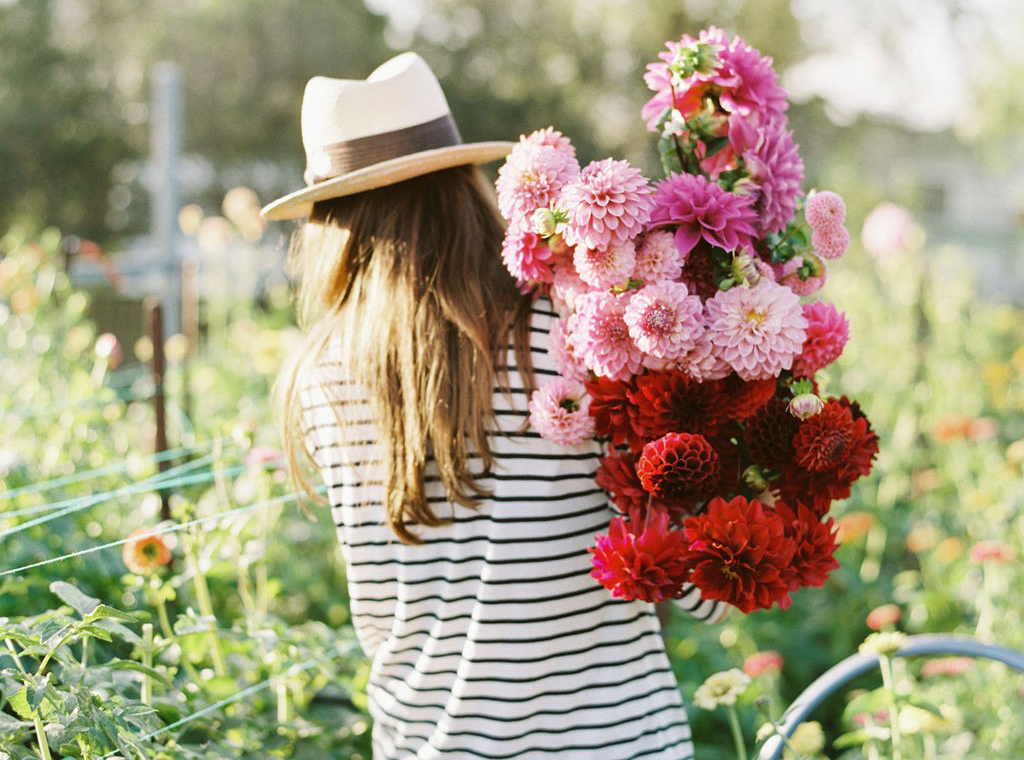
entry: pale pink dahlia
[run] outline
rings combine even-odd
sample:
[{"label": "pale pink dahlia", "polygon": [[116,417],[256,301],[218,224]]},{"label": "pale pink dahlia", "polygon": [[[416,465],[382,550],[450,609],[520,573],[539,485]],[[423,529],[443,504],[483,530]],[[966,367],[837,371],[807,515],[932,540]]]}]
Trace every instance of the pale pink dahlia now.
[{"label": "pale pink dahlia", "polygon": [[629,329],[629,333],[640,350],[659,359],[678,359],[693,350],[704,331],[703,320],[703,304],[698,296],[689,294],[686,284],[666,281],[658,284],[647,285],[633,294],[625,310],[624,320]]},{"label": "pale pink dahlia", "polygon": [[520,282],[552,282],[554,275],[552,268],[554,256],[550,249],[542,238],[527,227],[520,225],[512,225],[507,228],[502,247],[502,258],[508,271]]},{"label": "pale pink dahlia", "polygon": [[792,368],[794,375],[800,377],[812,377],[814,373],[835,361],[841,354],[849,338],[849,320],[832,304],[819,300],[802,306],[803,314],[808,323],[805,340],[800,355],[794,360]]},{"label": "pale pink dahlia", "polygon": [[642,367],[642,354],[631,338],[624,317],[628,298],[603,292],[592,292],[577,297],[576,304],[578,318],[573,327],[571,338],[575,351],[589,369],[599,376],[620,381],[626,381]]},{"label": "pale pink dahlia", "polygon": [[676,226],[675,241],[681,255],[686,256],[701,239],[728,252],[751,246],[751,237],[755,234],[756,214],[749,198],[732,194],[701,176],[675,173],[656,185],[654,198],[655,208],[651,216],[651,227]]},{"label": "pale pink dahlia", "polygon": [[705,382],[722,379],[733,373],[732,367],[723,359],[719,356],[706,331],[698,339],[693,349],[670,363],[666,368],[679,369],[698,382]]},{"label": "pale pink dahlia", "polygon": [[684,258],[675,244],[673,234],[663,230],[655,230],[644,235],[636,249],[636,265],[632,276],[647,283],[652,283],[668,280],[677,280],[681,275]]},{"label": "pale pink dahlia", "polygon": [[549,333],[549,342],[548,351],[555,369],[560,376],[571,380],[582,381],[587,379],[587,369],[577,355],[571,340],[573,325],[578,318],[577,314],[572,314],[566,319],[559,319]]},{"label": "pale pink dahlia", "polygon": [[565,241],[571,245],[581,245],[591,249],[605,248],[614,242],[623,242],[639,234],[649,219],[652,206],[652,191],[646,178],[626,161],[617,161],[610,158],[590,163],[562,190],[558,203],[570,215],[564,231]]},{"label": "pale pink dahlia", "polygon": [[725,360],[742,379],[750,381],[775,377],[784,369],[789,369],[794,359],[800,354],[806,335],[807,321],[803,315],[799,297],[790,289],[762,278],[755,287],[735,287],[718,293],[706,302],[708,329],[708,335],[719,356]]},{"label": "pale pink dahlia", "polygon": [[807,199],[805,209],[805,217],[809,226],[815,230],[842,225],[845,219],[846,211],[843,199],[837,193],[830,191],[822,191],[811,194]]},{"label": "pale pink dahlia", "polygon": [[528,404],[530,425],[544,438],[560,445],[574,445],[594,436],[594,420],[589,413],[590,400],[582,383],[562,377],[550,381],[534,391]]},{"label": "pale pink dahlia", "polygon": [[754,185],[753,203],[757,216],[756,226],[760,235],[781,232],[793,217],[797,202],[802,192],[803,164],[791,134],[780,125],[763,131],[756,147],[743,155],[750,182]]},{"label": "pale pink dahlia", "polygon": [[575,148],[572,144],[570,139],[557,130],[549,126],[549,127],[535,131],[529,135],[521,137],[521,141],[532,144],[553,147],[564,153],[568,154],[575,157]]},{"label": "pale pink dahlia", "polygon": [[812,229],[811,243],[817,253],[824,259],[836,259],[845,254],[849,246],[850,238],[848,230],[840,223],[829,226]]},{"label": "pale pink dahlia", "polygon": [[526,138],[522,138],[508,156],[504,165],[499,169],[496,186],[499,208],[505,219],[514,224],[529,218],[537,208],[548,206],[567,183],[579,173],[579,166],[572,152],[550,145],[533,143]]},{"label": "pale pink dahlia", "polygon": [[554,266],[554,274],[552,290],[552,294],[556,309],[561,314],[566,314],[574,310],[577,297],[591,291],[591,287],[580,278],[572,262],[572,257],[557,260]]},{"label": "pale pink dahlia", "polygon": [[631,240],[613,241],[607,248],[597,249],[590,249],[578,244],[573,253],[573,264],[581,279],[594,288],[604,291],[627,283],[635,266],[635,249]]}]

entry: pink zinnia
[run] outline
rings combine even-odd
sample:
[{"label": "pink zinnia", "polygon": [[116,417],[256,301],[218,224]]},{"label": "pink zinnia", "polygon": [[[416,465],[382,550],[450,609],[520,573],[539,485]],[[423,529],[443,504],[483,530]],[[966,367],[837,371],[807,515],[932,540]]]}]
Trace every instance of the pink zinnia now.
[{"label": "pink zinnia", "polygon": [[798,377],[811,377],[818,371],[835,361],[841,354],[849,338],[849,320],[832,304],[820,300],[802,306],[803,314],[808,323],[805,340],[800,355],[794,360],[792,368],[794,375]]},{"label": "pink zinnia", "polygon": [[803,315],[799,298],[789,289],[762,278],[755,287],[736,287],[720,292],[706,302],[708,329],[708,335],[717,352],[741,378],[748,381],[775,377],[784,369],[790,369],[793,361],[800,353],[806,334],[807,321]]},{"label": "pink zinnia", "polygon": [[541,237],[526,226],[515,224],[507,228],[502,247],[502,258],[508,271],[520,282],[551,282],[554,276],[552,265],[554,255]]},{"label": "pink zinnia", "polygon": [[589,414],[589,398],[584,387],[580,382],[559,377],[551,381],[534,391],[528,404],[530,425],[544,438],[558,444],[567,445],[574,445],[594,436],[594,420]]},{"label": "pink zinnia", "polygon": [[581,279],[594,288],[601,290],[607,290],[613,287],[627,284],[635,266],[635,251],[633,243],[629,240],[615,241],[605,248],[593,249],[577,244],[573,254],[573,263]]},{"label": "pink zinnia", "polygon": [[548,351],[554,366],[559,375],[570,380],[582,381],[587,379],[587,370],[577,355],[571,341],[572,325],[578,317],[573,314],[564,320],[559,319],[549,333],[549,344]]},{"label": "pink zinnia", "polygon": [[680,253],[685,257],[701,239],[714,246],[730,251],[749,247],[755,231],[756,215],[749,198],[732,194],[701,176],[674,173],[655,186],[655,209],[651,216],[651,225],[657,227],[676,226],[675,240]]},{"label": "pink zinnia", "polygon": [[504,165],[499,169],[496,186],[499,208],[503,216],[511,223],[524,223],[537,208],[548,206],[557,196],[567,182],[578,174],[579,166],[572,152],[554,146],[532,142],[527,138],[522,138],[509,154]]},{"label": "pink zinnia", "polygon": [[765,131],[756,147],[743,155],[750,180],[756,188],[754,195],[754,208],[757,214],[757,227],[759,232],[764,234],[781,232],[792,218],[800,195],[803,178],[803,164],[792,138],[792,133],[784,130],[781,125]]},{"label": "pink zinnia", "polygon": [[830,226],[812,229],[811,243],[817,253],[824,259],[835,259],[844,255],[848,249],[850,238],[848,231],[840,223]]},{"label": "pink zinnia", "polygon": [[570,215],[563,235],[569,245],[582,245],[591,249],[604,248],[615,242],[623,242],[639,234],[649,219],[652,206],[652,191],[646,178],[626,161],[617,161],[610,158],[590,163],[562,191],[558,203]]},{"label": "pink zinnia", "polygon": [[588,368],[599,376],[622,381],[627,380],[642,367],[642,354],[629,335],[629,330],[624,320],[627,298],[601,292],[579,296],[576,300],[578,319],[574,325],[571,338],[577,354]]},{"label": "pink zinnia", "polygon": [[672,233],[662,230],[654,230],[644,235],[636,249],[636,264],[633,277],[649,284],[665,280],[676,280],[681,276],[684,259],[676,245]]},{"label": "pink zinnia", "polygon": [[805,217],[809,226],[814,230],[842,225],[845,219],[846,211],[844,201],[837,193],[830,191],[822,191],[811,194],[806,200]]},{"label": "pink zinnia", "polygon": [[660,359],[675,359],[684,356],[695,348],[699,338],[703,333],[703,304],[698,296],[690,295],[685,284],[667,281],[657,284],[647,285],[632,295],[625,311],[624,320],[629,329],[629,334],[642,352]]}]

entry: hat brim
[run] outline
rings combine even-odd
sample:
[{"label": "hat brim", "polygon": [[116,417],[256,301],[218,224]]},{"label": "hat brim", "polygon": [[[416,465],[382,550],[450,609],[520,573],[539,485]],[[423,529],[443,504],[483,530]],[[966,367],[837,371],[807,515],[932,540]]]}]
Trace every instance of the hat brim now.
[{"label": "hat brim", "polygon": [[315,202],[349,195],[385,186],[435,171],[461,165],[486,163],[505,157],[516,143],[503,141],[454,145],[406,155],[357,170],[344,175],[311,185],[282,197],[265,206],[261,211],[261,215],[268,220],[282,220],[308,218]]}]

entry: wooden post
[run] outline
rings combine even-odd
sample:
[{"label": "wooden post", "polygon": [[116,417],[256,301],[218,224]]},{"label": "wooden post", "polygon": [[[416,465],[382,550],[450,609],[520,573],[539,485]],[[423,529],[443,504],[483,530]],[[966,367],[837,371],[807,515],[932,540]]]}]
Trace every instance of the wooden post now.
[{"label": "wooden post", "polygon": [[181,314],[182,332],[187,340],[187,353],[183,360],[181,370],[181,403],[183,414],[191,421],[193,411],[190,384],[190,363],[198,350],[200,314],[199,277],[199,261],[191,256],[183,259],[181,272],[182,292]]},{"label": "wooden post", "polygon": [[[167,451],[166,418],[164,383],[165,361],[164,351],[163,310],[161,303],[155,299],[151,298],[146,300],[146,310],[149,333],[152,344],[151,372],[154,385],[153,399],[156,427],[154,450],[157,454]],[[163,488],[160,492],[161,504],[161,520],[170,520],[169,490]],[[163,460],[158,463],[158,470],[162,473],[170,467],[169,461]]]}]

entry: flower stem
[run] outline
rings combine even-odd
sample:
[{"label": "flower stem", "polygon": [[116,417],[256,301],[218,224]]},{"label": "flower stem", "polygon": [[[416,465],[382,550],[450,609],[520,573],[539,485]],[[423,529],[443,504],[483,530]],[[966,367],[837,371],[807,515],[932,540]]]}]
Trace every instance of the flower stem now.
[{"label": "flower stem", "polygon": [[[153,663],[153,625],[150,623],[144,623],[142,627],[143,637],[142,650],[141,654],[142,658],[142,664],[147,667],[152,667]],[[140,701],[148,707],[152,707],[152,683],[150,677],[146,672],[141,675],[143,676]]]},{"label": "flower stem", "polygon": [[[40,716],[33,710],[33,721],[40,750],[42,760],[51,760],[51,756],[45,731],[44,725]],[[5,642],[18,670],[24,674],[28,673],[22,662],[10,638],[4,638]]]},{"label": "flower stem", "polygon": [[738,760],[747,760],[747,756],[745,744],[737,713],[734,705],[727,705],[727,711],[730,727],[736,747]]},{"label": "flower stem", "polygon": [[[217,627],[217,621],[213,609],[208,587],[205,576],[200,568],[195,543],[189,540],[189,549],[187,553],[188,563],[192,573],[196,596],[201,615],[210,620],[213,626]],[[216,631],[211,631],[209,637],[211,652],[214,668],[218,675],[223,676],[228,673],[222,657]]]},{"label": "flower stem", "polygon": [[882,653],[879,664],[883,681],[883,685],[888,698],[888,710],[893,754],[891,760],[902,760],[901,739],[898,722],[898,708],[894,684],[891,657]]}]

